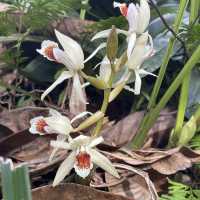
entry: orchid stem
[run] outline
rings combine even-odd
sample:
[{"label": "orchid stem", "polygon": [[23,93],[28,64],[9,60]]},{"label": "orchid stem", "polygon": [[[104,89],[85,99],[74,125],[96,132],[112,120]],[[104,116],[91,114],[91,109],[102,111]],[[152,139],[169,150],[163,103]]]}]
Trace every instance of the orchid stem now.
[{"label": "orchid stem", "polygon": [[[190,82],[191,71],[184,79],[182,84],[180,97],[179,102],[177,117],[176,124],[173,134],[171,135],[172,139],[170,140],[171,144],[170,144],[171,146],[176,145],[179,139],[184,122],[184,119],[187,106],[188,98],[189,94]],[[198,15],[199,5],[199,1],[197,1],[191,0],[190,7],[190,24],[192,25],[195,21],[195,20]]]},{"label": "orchid stem", "polygon": [[144,142],[148,132],[155,122],[161,111],[166,105],[170,99],[176,91],[180,86],[183,80],[187,75],[199,61],[200,57],[200,45],[199,45],[196,50],[191,57],[187,62],[179,74],[176,78],[163,96],[160,101],[152,111],[144,118],[145,122],[144,126],[141,130],[141,127],[139,128],[138,133],[132,143],[132,147],[134,148],[138,148],[142,146]]},{"label": "orchid stem", "polygon": [[[80,14],[80,18],[81,20],[85,20],[86,10],[85,8],[81,8]],[[81,3],[83,7],[84,5],[84,7],[88,4],[89,0],[82,0],[82,2]]]},{"label": "orchid stem", "polygon": [[[105,113],[107,109],[109,102],[110,91],[111,91],[110,89],[106,89],[105,91],[104,89],[104,98],[103,103],[101,108],[101,112]],[[98,136],[103,125],[103,119],[101,119],[97,124],[94,130],[93,136],[96,137]]]},{"label": "orchid stem", "polygon": [[[109,103],[109,99],[111,91],[113,80],[114,76],[113,75],[113,70],[112,70],[109,82],[110,88],[104,90],[104,96],[103,103],[101,108],[101,112],[103,112],[105,114],[107,110]],[[103,125],[103,122],[104,118],[103,118],[99,120],[96,126],[92,135],[92,136],[97,137],[100,133],[101,129]],[[113,69],[114,67],[112,66],[113,64],[111,63],[111,68]]]},{"label": "orchid stem", "polygon": [[180,97],[179,101],[178,110],[177,116],[176,123],[172,138],[170,141],[174,144],[176,144],[176,142],[178,139],[182,129],[184,122],[185,113],[187,105],[189,92],[190,80],[190,72],[184,79],[182,84]]},{"label": "orchid stem", "polygon": [[[154,107],[155,107],[160,88],[163,81],[164,77],[170,58],[173,51],[174,46],[176,39],[174,36],[172,36],[169,41],[169,42],[163,62],[160,68],[159,74],[153,89],[148,106],[148,109],[147,109],[149,112],[143,119],[138,130],[136,135],[133,140],[132,145],[133,147],[137,147],[138,148],[142,146],[146,138],[148,131],[147,127],[151,127],[151,124],[148,124],[149,121],[151,121],[152,115],[151,109],[152,111]],[[174,28],[174,33],[178,34],[180,25],[181,25],[182,20],[184,13],[185,10],[187,6],[188,0],[181,0],[180,3],[177,16],[173,26]],[[156,114],[159,115],[159,113]]]}]

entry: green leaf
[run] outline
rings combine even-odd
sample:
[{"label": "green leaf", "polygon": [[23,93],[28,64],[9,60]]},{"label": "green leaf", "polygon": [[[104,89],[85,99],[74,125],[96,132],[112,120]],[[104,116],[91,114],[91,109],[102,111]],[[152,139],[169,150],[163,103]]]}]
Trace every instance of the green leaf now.
[{"label": "green leaf", "polygon": [[12,161],[8,159],[4,161],[2,158],[0,161],[1,178],[2,184],[2,189],[3,199],[6,200],[30,200],[32,199],[31,194],[30,180],[29,179],[28,170],[27,166],[23,165],[15,168],[14,169]]},{"label": "green leaf", "polygon": [[0,43],[4,43],[13,42],[17,41],[24,37],[23,41],[38,42],[40,42],[44,40],[44,37],[34,36],[26,36],[25,38],[23,34],[13,34],[9,36],[0,36]]},{"label": "green leaf", "polygon": [[41,83],[47,83],[52,82],[54,81],[54,77],[55,75],[62,67],[58,64],[54,62],[49,61],[45,58],[41,57],[43,56],[39,56],[32,61],[24,68],[21,71],[22,74],[28,78],[36,82]]},{"label": "green leaf", "polygon": [[186,115],[188,118],[191,117],[191,116],[195,111],[197,107],[200,103],[200,70],[198,68],[194,68],[192,71],[190,80],[190,84],[189,97],[187,108]]},{"label": "green leaf", "polygon": [[128,27],[128,23],[126,19],[122,16],[118,16],[120,17],[111,17],[107,19],[101,20],[100,21],[93,24],[87,27],[90,29],[92,29],[96,31],[101,31],[106,29],[110,29],[112,26],[113,25],[117,28],[123,29],[127,29]]},{"label": "green leaf", "polygon": [[14,193],[14,187],[12,179],[12,173],[10,167],[11,169],[11,163],[9,162],[5,162],[0,166],[1,172],[1,181],[2,187],[3,199],[6,200],[12,200],[16,199],[14,197],[15,194]]},{"label": "green leaf", "polygon": [[28,174],[28,170],[27,166],[21,166],[16,168],[13,173],[13,184],[15,188],[15,200],[31,200],[31,191],[29,178]]},{"label": "green leaf", "polygon": [[170,185],[168,189],[169,190],[168,194],[164,195],[163,195],[158,199],[163,200],[196,200],[200,199],[199,190],[193,190],[190,186],[184,185],[184,184],[169,180],[169,183]]}]

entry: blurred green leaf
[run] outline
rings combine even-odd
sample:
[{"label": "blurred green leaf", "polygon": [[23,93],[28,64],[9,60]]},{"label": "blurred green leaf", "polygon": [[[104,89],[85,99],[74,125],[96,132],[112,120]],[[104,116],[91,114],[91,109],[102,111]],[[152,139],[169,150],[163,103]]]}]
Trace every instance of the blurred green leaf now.
[{"label": "blurred green leaf", "polygon": [[38,56],[32,61],[24,68],[20,71],[22,74],[31,80],[32,80],[39,83],[47,83],[52,82],[54,81],[54,77],[55,75],[62,67],[58,64],[54,62],[49,61],[45,58],[41,57],[43,56]]},{"label": "blurred green leaf", "polygon": [[[4,43],[13,42],[20,40],[22,37],[23,39],[23,34],[11,34],[13,35],[5,36],[0,36],[0,43]],[[44,40],[44,37],[34,36],[27,36],[22,40],[24,41],[39,42],[40,42]]]},{"label": "blurred green leaf", "polygon": [[31,194],[30,180],[29,179],[28,170],[27,166],[24,165],[14,168],[12,161],[8,159],[4,161],[1,157],[0,164],[1,177],[2,189],[3,199],[6,200],[30,200],[32,199]]},{"label": "blurred green leaf", "polygon": [[90,28],[96,31],[100,31],[102,30],[109,29],[113,26],[111,25],[115,25],[116,28],[124,29],[128,27],[128,23],[126,19],[122,16],[118,16],[120,17],[111,17],[107,19],[101,20],[99,22],[95,22],[95,23],[87,27]]},{"label": "blurred green leaf", "polygon": [[200,71],[197,66],[196,68],[193,69],[191,74],[190,85],[189,98],[188,102],[186,115],[188,118],[192,116],[191,115],[195,112],[197,107],[200,103]]}]

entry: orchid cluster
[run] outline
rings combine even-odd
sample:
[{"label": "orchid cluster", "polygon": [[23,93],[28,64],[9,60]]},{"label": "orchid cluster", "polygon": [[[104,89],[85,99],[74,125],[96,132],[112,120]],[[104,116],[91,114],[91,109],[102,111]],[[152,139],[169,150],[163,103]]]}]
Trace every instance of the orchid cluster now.
[{"label": "orchid cluster", "polygon": [[[55,110],[50,109],[48,117],[38,116],[30,121],[31,125],[29,131],[33,134],[45,135],[54,133],[58,135],[56,141],[51,141],[51,145],[54,149],[50,157],[50,162],[54,157],[55,153],[60,149],[65,149],[70,152],[68,157],[63,161],[58,170],[53,183],[54,187],[61,182],[70,172],[73,168],[80,177],[85,178],[89,175],[95,164],[119,179],[119,174],[110,161],[101,153],[97,150],[96,146],[104,141],[99,134],[104,118],[108,103],[114,100],[124,88],[133,92],[137,95],[140,94],[141,86],[141,74],[152,74],[142,69],[142,65],[145,60],[152,56],[154,52],[152,39],[146,30],[150,19],[150,9],[147,0],[140,0],[140,6],[132,3],[128,5],[114,2],[114,7],[119,7],[122,14],[128,21],[129,27],[128,31],[114,28],[102,31],[96,34],[91,41],[101,38],[107,38],[107,43],[101,43],[99,47],[86,59],[84,59],[84,54],[80,45],[71,38],[55,30],[55,34],[62,48],[59,47],[59,44],[53,41],[46,40],[41,43],[41,48],[36,51],[49,60],[58,63],[63,64],[65,68],[57,79],[41,96],[42,101],[57,85],[68,79],[73,79],[72,90],[69,101],[70,112],[76,115],[72,120]],[[79,108],[87,104],[86,95],[84,89],[85,83],[83,82],[84,78],[90,84],[94,86],[98,89],[104,90],[104,102],[101,110],[93,114],[86,111],[82,112]],[[100,67],[98,77],[93,77],[88,75],[83,72],[84,64],[92,58],[97,52],[106,47],[106,54],[101,63],[96,65]],[[127,42],[127,47],[123,54],[117,58],[118,52],[118,34],[125,34]],[[94,133],[90,136],[86,136],[81,134],[77,137],[73,137],[73,132],[79,132],[95,124],[97,124]],[[92,115],[75,128],[73,126],[73,122],[88,114]],[[135,86],[132,90],[127,84],[133,73],[135,76]],[[120,78],[116,79],[118,72],[122,74]]]}]

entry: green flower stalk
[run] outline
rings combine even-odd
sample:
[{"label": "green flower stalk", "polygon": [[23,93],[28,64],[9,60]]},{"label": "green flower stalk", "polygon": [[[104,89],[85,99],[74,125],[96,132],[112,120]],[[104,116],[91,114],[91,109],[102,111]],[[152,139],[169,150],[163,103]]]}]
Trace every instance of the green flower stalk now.
[{"label": "green flower stalk", "polygon": [[[179,102],[178,111],[176,122],[176,125],[172,135],[171,136],[170,145],[176,145],[177,143],[180,144],[179,140],[180,140],[183,131],[182,128],[185,130],[187,130],[183,126],[184,122],[184,119],[188,101],[190,84],[190,81],[191,71],[184,79],[182,84],[180,96]],[[191,1],[190,6],[190,25],[192,25],[195,21],[198,16],[199,4],[200,6],[199,1]],[[187,122],[190,124],[192,123]],[[181,143],[182,144],[182,141]]]},{"label": "green flower stalk", "polygon": [[[145,140],[148,130],[146,127],[148,126],[147,121],[149,121],[152,116],[152,111],[156,103],[157,97],[167,68],[168,63],[170,59],[176,39],[175,37],[172,37],[169,42],[163,62],[160,68],[159,74],[153,89],[148,106],[148,110],[150,111],[143,119],[137,132],[136,136],[133,141],[132,145],[137,148],[141,147]],[[188,1],[189,0],[181,0],[180,3],[177,16],[175,21],[174,24],[174,32],[177,33],[178,33],[182,20]]]},{"label": "green flower stalk", "polygon": [[199,61],[200,59],[200,46],[198,46],[196,50],[188,61],[185,65],[184,67],[176,78],[166,92],[154,109],[151,110],[144,119],[145,120],[144,127],[140,127],[137,134],[132,143],[132,147],[134,148],[138,148],[142,146],[144,142],[148,132],[155,122],[161,111],[166,105],[167,103],[176,91],[180,86],[183,80],[187,75]]}]

